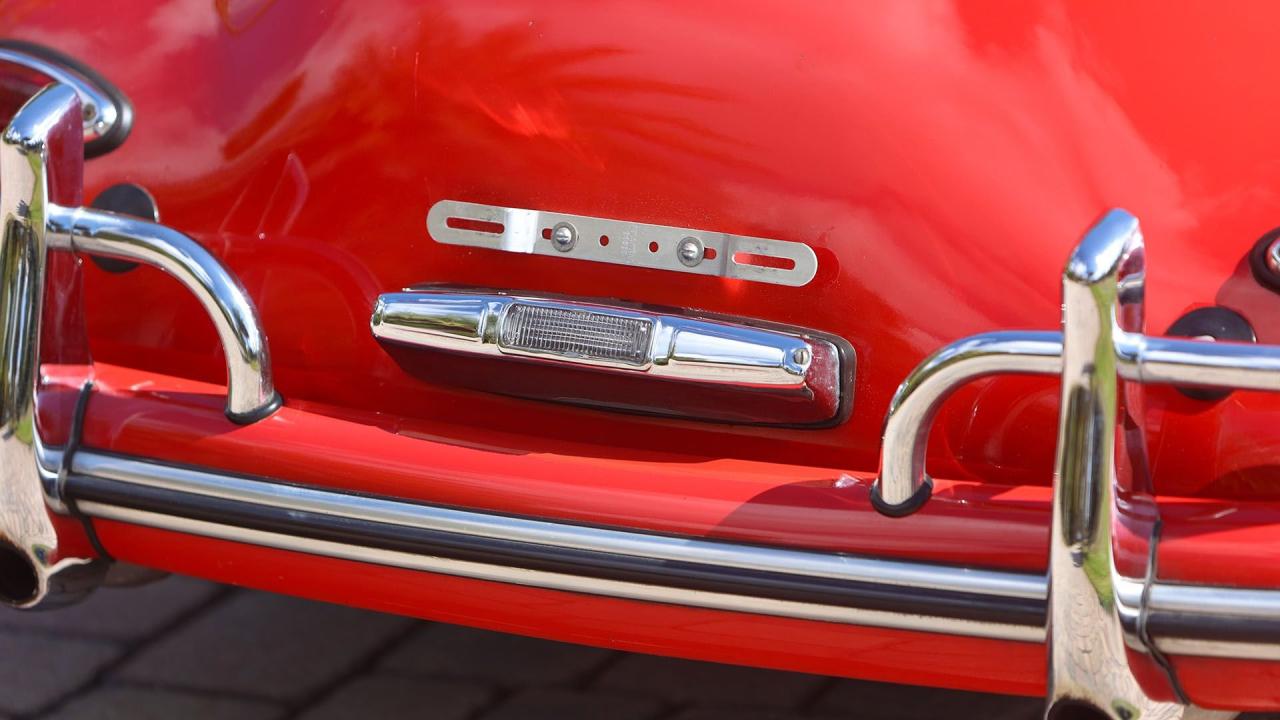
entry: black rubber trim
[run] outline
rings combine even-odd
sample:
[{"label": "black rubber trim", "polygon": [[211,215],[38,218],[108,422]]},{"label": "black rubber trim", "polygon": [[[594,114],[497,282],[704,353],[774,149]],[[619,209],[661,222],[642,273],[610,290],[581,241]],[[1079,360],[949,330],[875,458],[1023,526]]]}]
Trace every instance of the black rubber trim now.
[{"label": "black rubber trim", "polygon": [[235,424],[244,425],[248,425],[254,423],[271,415],[282,406],[283,402],[282,396],[277,391],[269,402],[260,408],[254,411],[246,413],[235,413],[228,411],[225,414],[228,419]]},{"label": "black rubber trim", "polygon": [[1155,580],[1158,575],[1158,548],[1163,529],[1163,520],[1157,517],[1152,526],[1151,534],[1148,541],[1148,564],[1143,586],[1139,616],[1137,620],[1137,635],[1156,665],[1162,670],[1171,689],[1180,704],[1187,705],[1191,703],[1177,675],[1176,669],[1151,636],[1149,628],[1150,612],[1150,597]]},{"label": "black rubber trim", "polygon": [[[1195,309],[1177,319],[1167,330],[1166,335],[1174,337],[1196,337],[1207,336],[1219,341],[1228,341],[1246,343],[1256,343],[1256,336],[1253,328],[1245,317],[1233,310],[1222,306],[1210,306]],[[1182,394],[1192,399],[1210,402],[1216,402],[1229,396],[1234,391],[1230,389],[1179,385],[1175,388]]]},{"label": "black rubber trim", "polygon": [[1218,616],[1199,613],[1177,613],[1152,610],[1147,620],[1147,630],[1157,643],[1163,638],[1180,638],[1200,640],[1271,645],[1280,644],[1280,618],[1251,618]]},{"label": "black rubber trim", "polygon": [[121,90],[99,73],[81,61],[62,52],[45,46],[25,41],[5,39],[0,41],[0,46],[17,50],[39,57],[64,68],[86,79],[110,99],[117,109],[117,121],[105,135],[85,143],[85,157],[90,158],[102,155],[120,146],[127,138],[131,131],[134,113],[131,103]]},{"label": "black rubber trim", "polygon": [[887,503],[881,496],[879,477],[874,481],[870,493],[870,501],[873,507],[882,514],[889,517],[899,518],[912,514],[925,505],[931,496],[933,488],[932,478],[926,476],[923,483],[906,502],[896,505]]},{"label": "black rubber trim", "polygon": [[74,408],[68,441],[64,449],[57,479],[58,493],[71,516],[79,521],[92,547],[101,558],[109,561],[114,560],[101,542],[91,518],[80,511],[74,498],[66,494],[66,486],[75,455],[80,448],[84,422],[88,401],[91,396],[94,385],[91,379],[82,386]]},{"label": "black rubber trim", "polygon": [[67,491],[79,499],[227,525],[352,545],[512,567],[713,592],[909,614],[1042,627],[1046,620],[1046,603],[1040,600],[846,581],[622,555],[429,530],[136,485],[93,476],[73,475],[68,482]]}]

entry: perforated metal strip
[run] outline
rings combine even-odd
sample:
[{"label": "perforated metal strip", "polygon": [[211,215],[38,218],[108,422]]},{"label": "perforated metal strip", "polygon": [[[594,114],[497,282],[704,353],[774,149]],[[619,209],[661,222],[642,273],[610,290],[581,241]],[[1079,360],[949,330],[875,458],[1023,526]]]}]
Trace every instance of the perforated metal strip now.
[{"label": "perforated metal strip", "polygon": [[[789,286],[803,286],[813,279],[817,270],[817,257],[811,248],[802,243],[569,214],[442,200],[433,205],[427,216],[427,230],[437,242],[456,245],[731,278]],[[566,225],[571,228],[572,242],[558,245],[550,239],[556,227]],[[681,244],[692,237],[697,259],[680,259]]]}]

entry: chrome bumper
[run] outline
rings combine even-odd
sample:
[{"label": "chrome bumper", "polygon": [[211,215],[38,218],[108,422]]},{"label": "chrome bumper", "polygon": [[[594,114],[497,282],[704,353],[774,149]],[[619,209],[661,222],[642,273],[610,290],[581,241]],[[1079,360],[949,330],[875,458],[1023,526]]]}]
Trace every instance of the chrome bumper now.
[{"label": "chrome bumper", "polygon": [[11,603],[27,607],[46,600],[72,570],[91,577],[96,559],[62,552],[50,510],[352,560],[546,588],[749,613],[1030,642],[1050,642],[1052,704],[1085,703],[1114,718],[1182,715],[1183,705],[1152,702],[1133,679],[1126,648],[1169,680],[1159,694],[1181,696],[1163,652],[1246,658],[1277,658],[1280,637],[1222,638],[1197,629],[1280,618],[1280,592],[1170,585],[1159,582],[1148,559],[1137,572],[1111,551],[1112,523],[1122,516],[1145,531],[1148,552],[1158,543],[1158,513],[1150,496],[1141,440],[1117,435],[1119,420],[1140,410],[1130,389],[1142,382],[1190,382],[1202,385],[1280,389],[1280,349],[1148,338],[1141,334],[1142,240],[1133,217],[1113,211],[1088,234],[1068,264],[1064,282],[1065,313],[1063,333],[996,333],[958,342],[931,358],[900,388],[888,419],[878,504],[886,512],[903,516],[929,499],[922,452],[934,410],[954,387],[978,376],[1007,372],[1061,374],[1064,379],[1049,577],[672,537],[434,507],[390,498],[367,497],[81,450],[44,448],[34,424],[44,263],[50,249],[97,253],[153,264],[173,274],[203,301],[223,340],[228,370],[228,417],[250,423],[277,408],[264,335],[250,299],[233,277],[193,240],[162,226],[100,212],[60,207],[49,194],[50,173],[80,159],[80,104],[75,92],[54,85],[29,101],[6,131],[0,149],[0,218],[4,232],[0,247],[0,422],[0,538],[33,571],[30,592],[9,595]]},{"label": "chrome bumper", "polygon": [[[927,503],[931,486],[923,464],[930,426],[937,408],[958,386],[977,377],[1008,373],[1061,374],[1062,382],[1050,550],[1048,622],[1050,653],[1050,707],[1083,705],[1114,719],[1184,716],[1187,701],[1165,653],[1247,658],[1280,658],[1280,647],[1260,638],[1268,634],[1258,621],[1280,621],[1280,592],[1236,588],[1163,584],[1156,575],[1155,554],[1161,527],[1142,430],[1141,385],[1147,382],[1280,392],[1280,347],[1149,337],[1143,334],[1145,246],[1135,217],[1113,209],[1089,231],[1069,259],[1063,277],[1063,332],[1000,332],[963,339],[928,357],[897,391],[886,420],[881,469],[872,502],[886,515],[904,517]],[[1114,534],[1136,535],[1142,552],[1116,553]],[[1165,679],[1143,688],[1136,680],[1132,663],[1146,664],[1136,675]],[[1147,692],[1179,701],[1165,704],[1151,700]]]},{"label": "chrome bumper", "polygon": [[[22,107],[0,137],[0,319],[0,505],[0,560],[8,571],[0,593],[8,603],[25,607],[91,587],[97,578],[95,558],[62,549],[42,492],[42,482],[67,470],[43,467],[36,461],[41,440],[36,411],[41,359],[41,328],[49,253],[58,250],[109,256],[151,264],[173,275],[203,302],[224,344],[228,373],[227,416],[238,422],[252,422],[272,412],[280,403],[272,383],[266,340],[250,298],[233,276],[193,239],[157,224],[106,212],[59,206],[68,197],[78,199],[83,175],[84,133],[81,97],[70,86],[54,84],[41,91]],[[61,345],[86,348],[82,328],[72,323],[58,329]],[[86,365],[86,383],[92,380]]]}]

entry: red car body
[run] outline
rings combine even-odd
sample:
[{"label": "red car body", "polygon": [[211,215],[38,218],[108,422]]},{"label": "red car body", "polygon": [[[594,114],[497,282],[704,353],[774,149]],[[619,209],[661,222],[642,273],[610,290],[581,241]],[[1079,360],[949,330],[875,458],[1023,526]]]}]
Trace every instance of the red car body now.
[{"label": "red car body", "polygon": [[[85,410],[81,446],[108,453],[431,505],[693,538],[1042,575],[1047,565],[1060,390],[1054,378],[1000,376],[965,385],[944,404],[928,443],[933,499],[909,518],[883,517],[869,502],[894,389],[927,355],[958,338],[993,330],[1058,327],[1062,265],[1086,227],[1110,206],[1141,217],[1147,244],[1147,328],[1158,335],[1194,307],[1226,306],[1249,320],[1260,344],[1280,344],[1280,295],[1256,281],[1247,258],[1258,239],[1280,223],[1280,96],[1268,80],[1275,67],[1276,5],[952,2],[812,5],[803,3],[351,2],[200,1],[151,4],[24,2],[0,5],[4,35],[67,52],[111,80],[133,104],[134,130],[120,147],[85,164],[84,201],[117,182],[140,183],[154,196],[164,224],[190,234],[242,281],[262,317],[283,407],[258,423],[237,426],[222,414],[225,374],[220,340],[199,301],[152,267],[119,274],[79,264],[88,348],[45,349],[39,423],[51,442],[64,442],[88,351],[95,385]],[[423,282],[651,304],[814,329],[846,340],[858,355],[849,420],[827,428],[773,428],[636,415],[505,396],[411,375],[367,330],[376,297]],[[92,521],[100,545],[116,560],[362,607],[561,640],[766,667],[1014,694],[1044,694],[1047,669],[1044,643],[683,606],[394,567],[100,518]],[[1151,385],[1143,418],[1163,526],[1156,562],[1162,580],[1268,590],[1280,587],[1279,398],[1245,390],[1211,404]],[[423,223],[429,207],[446,198],[804,242],[818,258],[817,276],[801,288],[435,243]],[[1280,709],[1280,666],[1272,659],[1169,655],[1185,698],[1208,708]],[[76,519],[55,516],[61,542],[84,553],[90,540]]]}]

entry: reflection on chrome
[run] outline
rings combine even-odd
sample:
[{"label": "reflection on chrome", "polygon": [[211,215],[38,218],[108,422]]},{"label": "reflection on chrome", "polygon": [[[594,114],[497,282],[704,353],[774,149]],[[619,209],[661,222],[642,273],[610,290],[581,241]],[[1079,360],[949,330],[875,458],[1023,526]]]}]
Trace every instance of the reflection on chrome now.
[{"label": "reflection on chrome", "polygon": [[[571,363],[645,373],[659,377],[696,382],[785,388],[824,383],[839,388],[838,367],[813,368],[814,344],[826,341],[738,325],[594,304],[492,294],[422,291],[383,294],[377,301],[370,322],[374,337],[406,345],[466,353],[548,358]],[[828,378],[805,378],[812,370],[832,375]]]},{"label": "reflection on chrome", "polygon": [[279,406],[280,400],[273,387],[267,341],[255,308],[246,291],[216,258],[191,238],[166,226],[136,218],[100,210],[51,206],[48,214],[49,242],[50,247],[144,263],[158,268],[173,276],[197,297],[213,322],[224,350],[228,377],[227,416],[238,423],[252,422],[270,413]]},{"label": "reflection on chrome", "polygon": [[972,336],[948,345],[925,359],[899,387],[890,404],[885,423],[880,474],[872,490],[872,501],[883,514],[894,516],[906,515],[919,508],[929,497],[932,485],[925,470],[925,455],[929,432],[938,409],[953,392],[967,382],[996,374],[1058,374],[1061,370],[1061,333],[1049,331],[1004,331]]},{"label": "reflection on chrome", "polygon": [[804,243],[539,210],[506,207],[440,199],[428,211],[427,228],[436,242],[495,250],[715,276],[796,287],[808,284],[817,274],[818,260],[814,250]]},{"label": "reflection on chrome", "polygon": [[39,74],[74,91],[80,101],[84,142],[89,155],[100,154],[120,144],[127,134],[131,123],[132,109],[115,88],[109,86],[101,79],[79,69],[68,59],[60,58],[48,49],[25,42],[10,40],[0,40],[0,64],[16,65]]},{"label": "reflection on chrome", "polygon": [[1148,665],[1146,677],[1165,677],[1164,658],[1148,651],[1140,637],[1127,637],[1121,617],[1112,534],[1118,486],[1117,462],[1128,463],[1127,478],[1145,470],[1145,447],[1141,438],[1116,440],[1117,414],[1134,412],[1121,393],[1114,342],[1117,334],[1142,330],[1143,241],[1135,218],[1122,211],[1111,211],[1089,231],[1068,262],[1063,281],[1064,317],[1061,402],[1050,541],[1049,664],[1049,709],[1082,703],[1112,719],[1185,716],[1181,705],[1152,701],[1135,679],[1125,647],[1133,649],[1133,662]]},{"label": "reflection on chrome", "polygon": [[48,510],[65,510],[55,492],[47,505],[45,483],[57,471],[40,467],[41,440],[35,422],[36,388],[39,372],[42,311],[48,251],[60,248],[153,264],[174,276],[199,298],[213,320],[226,351],[228,371],[227,417],[237,422],[252,422],[271,413],[280,403],[272,384],[266,341],[255,309],[246,292],[218,261],[192,239],[161,225],[102,211],[64,208],[52,203],[48,188],[55,186],[54,172],[68,172],[78,180],[83,160],[81,96],[69,86],[54,83],[37,94],[21,108],[5,130],[0,145],[0,365],[0,601],[21,607],[73,598],[98,584],[103,564],[93,558],[70,555],[60,550]]},{"label": "reflection on chrome", "polygon": [[[1189,598],[1200,603],[1192,623],[1203,629],[1260,615],[1271,619],[1280,616],[1280,593],[1158,583],[1151,560],[1158,537],[1159,513],[1152,495],[1142,432],[1119,432],[1120,428],[1142,427],[1141,385],[1149,383],[1280,391],[1280,347],[1145,336],[1143,332],[1144,244],[1135,217],[1116,209],[1103,217],[1086,235],[1070,258],[1063,276],[1063,332],[994,332],[957,341],[926,359],[899,387],[886,418],[881,470],[871,499],[884,515],[907,516],[927,502],[931,487],[924,465],[929,430],[939,405],[958,387],[978,377],[999,374],[1061,374],[1061,407],[1054,486],[1049,580],[1050,714],[1080,704],[1115,720],[1233,716],[1187,706],[1172,666],[1161,651],[1234,657],[1280,657],[1278,650],[1244,642],[1169,635],[1148,623],[1174,615],[1187,622]],[[1131,538],[1122,571],[1114,554],[1112,534],[1118,526]],[[1135,665],[1149,687],[1161,685],[1156,694],[1179,698],[1183,703],[1155,702],[1135,678]],[[1262,609],[1240,611],[1255,595]]]},{"label": "reflection on chrome", "polygon": [[37,452],[35,396],[40,354],[39,344],[46,253],[49,174],[51,148],[62,147],[81,153],[79,130],[80,101],[75,92],[64,86],[52,86],[34,97],[17,113],[0,140],[0,306],[0,572],[0,601],[20,607],[34,606],[56,589],[73,596],[95,585],[101,566],[90,558],[70,556],[62,551],[44,502]]}]

